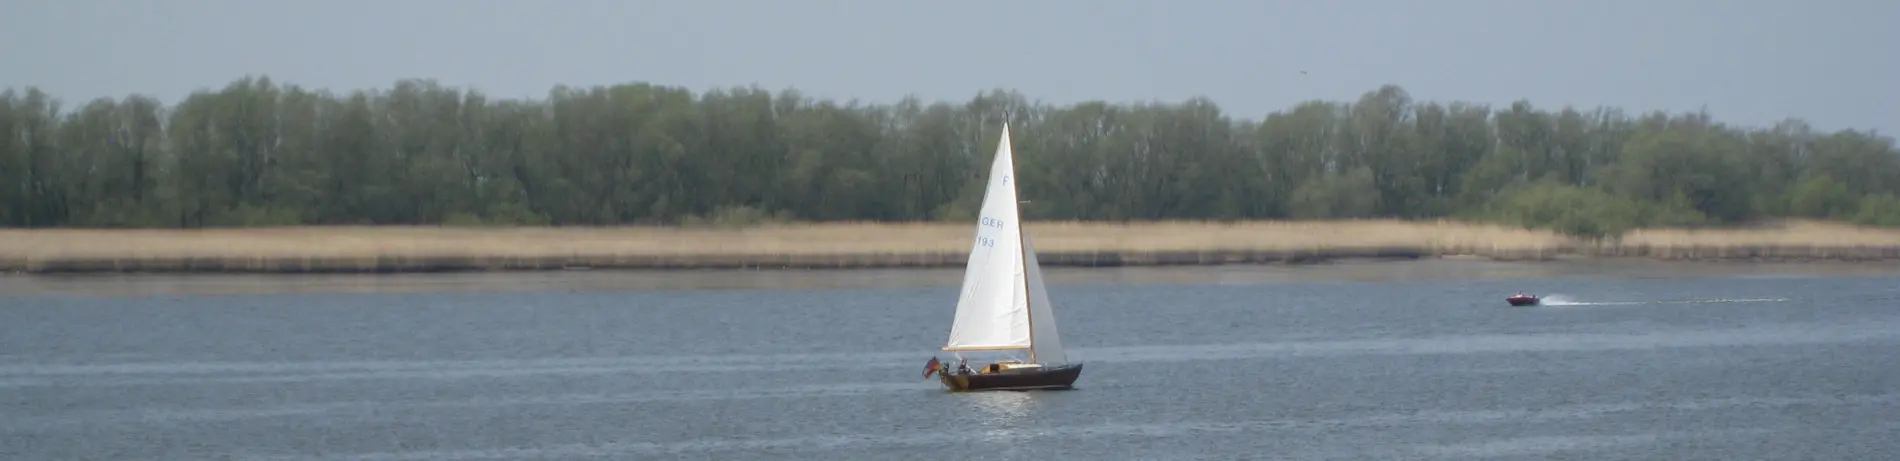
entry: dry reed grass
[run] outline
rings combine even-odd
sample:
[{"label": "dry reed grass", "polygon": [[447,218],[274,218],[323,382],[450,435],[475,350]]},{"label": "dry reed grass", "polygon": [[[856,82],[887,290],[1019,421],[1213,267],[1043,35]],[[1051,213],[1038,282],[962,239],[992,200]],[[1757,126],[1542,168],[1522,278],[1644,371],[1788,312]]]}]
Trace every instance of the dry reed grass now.
[{"label": "dry reed grass", "polygon": [[1711,230],[1657,229],[1636,230],[1623,237],[1621,245],[1733,247],[1763,246],[1875,247],[1900,245],[1900,229],[1890,229],[1856,226],[1839,223],[1814,221],[1788,221],[1768,228],[1754,229],[1715,229]]},{"label": "dry reed grass", "polygon": [[[180,230],[96,230],[90,229],[0,230],[0,257],[50,258],[71,257],[352,257],[385,254],[416,256],[549,256],[582,254],[659,255],[746,254],[864,254],[968,251],[975,226],[962,223],[810,223],[761,226],[741,229],[709,229],[640,227],[538,228],[370,227],[310,227]],[[1313,249],[1389,246],[1452,248],[1491,246],[1510,248],[1546,248],[1564,244],[1569,240],[1546,232],[1452,222],[1338,221],[1330,222],[1253,222],[1237,223],[1169,222],[1131,223],[1031,222],[1028,229],[1039,251],[1191,251]]]},{"label": "dry reed grass", "polygon": [[[378,259],[477,258],[750,258],[838,255],[962,254],[968,250],[975,225],[964,223],[810,223],[773,225],[739,229],[629,227],[604,228],[305,227],[185,230],[0,229],[0,269],[25,270],[50,262],[85,260],[123,263],[166,259],[252,261],[302,259],[355,260],[370,266]],[[1373,248],[1408,248],[1432,255],[1520,256],[1545,257],[1560,253],[1689,258],[1705,253],[1720,257],[1757,254],[1760,247],[1776,247],[1775,257],[1789,258],[1787,248],[1830,249],[1821,253],[1841,254],[1841,249],[1872,248],[1889,253],[1900,251],[1900,231],[1815,222],[1795,222],[1771,229],[1680,230],[1644,230],[1631,233],[1618,244],[1593,246],[1549,232],[1463,222],[1357,221],[1251,222],[1229,223],[1191,222],[1100,223],[1068,222],[1033,222],[1028,225],[1038,251],[1050,253],[1101,253],[1279,251],[1344,252]]]}]

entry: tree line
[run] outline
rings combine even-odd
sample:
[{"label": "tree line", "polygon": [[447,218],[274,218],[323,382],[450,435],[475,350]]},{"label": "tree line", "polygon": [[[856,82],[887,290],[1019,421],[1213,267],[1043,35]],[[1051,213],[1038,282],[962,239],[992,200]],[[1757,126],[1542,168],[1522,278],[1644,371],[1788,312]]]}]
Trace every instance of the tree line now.
[{"label": "tree line", "polygon": [[1615,235],[1632,227],[1727,225],[1780,217],[1835,219],[1878,225],[1900,224],[1900,154],[1891,138],[1860,130],[1819,131],[1794,118],[1762,129],[1716,123],[1707,112],[1628,114],[1616,109],[1541,109],[1524,100],[1504,106],[1416,101],[1397,85],[1376,88],[1352,102],[1309,101],[1259,118],[1233,117],[1205,97],[1169,104],[1088,102],[1064,106],[1037,103],[1014,91],[991,90],[962,103],[904,100],[886,105],[812,99],[792,89],[729,88],[705,92],[641,83],[582,88],[557,85],[544,99],[498,99],[425,80],[400,80],[390,88],[331,93],[247,75],[216,91],[199,91],[170,106],[144,95],[97,99],[69,108],[34,87],[0,92],[0,223],[10,227],[178,227],[348,224],[575,225],[750,223],[765,220],[971,220],[981,198],[985,171],[1003,122],[1011,126],[1026,217],[1041,220],[1440,218],[1487,220],[1591,236]]}]

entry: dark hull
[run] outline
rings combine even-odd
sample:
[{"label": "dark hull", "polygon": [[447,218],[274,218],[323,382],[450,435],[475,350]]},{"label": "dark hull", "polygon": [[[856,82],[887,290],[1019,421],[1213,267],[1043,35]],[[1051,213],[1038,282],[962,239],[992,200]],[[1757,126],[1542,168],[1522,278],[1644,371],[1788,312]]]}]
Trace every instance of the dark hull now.
[{"label": "dark hull", "polygon": [[1525,306],[1531,306],[1539,304],[1540,300],[1537,298],[1532,297],[1520,298],[1512,297],[1514,298],[1507,298],[1507,302],[1512,306],[1516,306],[1520,307]]},{"label": "dark hull", "polygon": [[1047,390],[1070,389],[1078,378],[1082,368],[1081,362],[1037,369],[1013,370],[990,374],[976,374],[958,375],[954,374],[940,375],[940,380],[953,391],[1024,390]]}]

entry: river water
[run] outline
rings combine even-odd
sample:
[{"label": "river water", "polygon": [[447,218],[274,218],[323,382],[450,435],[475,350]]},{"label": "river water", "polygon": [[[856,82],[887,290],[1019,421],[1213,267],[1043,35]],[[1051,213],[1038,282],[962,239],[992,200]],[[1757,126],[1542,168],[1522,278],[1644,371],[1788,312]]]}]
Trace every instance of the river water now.
[{"label": "river water", "polygon": [[[1578,262],[1519,264],[1441,260],[1315,266],[1051,270],[1052,297],[1071,359],[1087,363],[1074,391],[949,394],[920,374],[946,336],[960,272],[937,270],[645,273],[635,272],[378,276],[0,278],[0,459],[369,460],[478,459],[943,459],[1823,459],[1864,460],[1900,458],[1900,270],[1892,265],[1744,265]],[[1501,298],[1518,290],[1550,295],[1551,306],[1512,309]]]}]

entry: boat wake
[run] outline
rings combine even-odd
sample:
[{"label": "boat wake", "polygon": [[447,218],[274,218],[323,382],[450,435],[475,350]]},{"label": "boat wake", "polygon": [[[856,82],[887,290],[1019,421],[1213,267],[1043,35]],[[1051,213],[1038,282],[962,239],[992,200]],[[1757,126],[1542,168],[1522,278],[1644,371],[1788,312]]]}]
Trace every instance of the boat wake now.
[{"label": "boat wake", "polygon": [[1786,302],[1791,300],[1787,298],[1752,298],[1732,299],[1719,298],[1715,299],[1700,299],[1673,301],[1657,301],[1656,304],[1687,304],[1710,303],[1746,303],[1769,302]]},{"label": "boat wake", "polygon": [[1564,295],[1558,294],[1552,294],[1542,298],[1540,304],[1547,306],[1590,306],[1613,305],[1635,305],[1648,303],[1643,301],[1615,302],[1591,302],[1576,300]]},{"label": "boat wake", "polygon": [[1676,300],[1634,301],[1613,301],[1593,302],[1577,300],[1567,296],[1558,294],[1543,296],[1540,305],[1560,307],[1567,306],[1606,306],[1629,305],[1666,304],[1690,304],[1784,302],[1791,301],[1787,298],[1719,298]]}]

